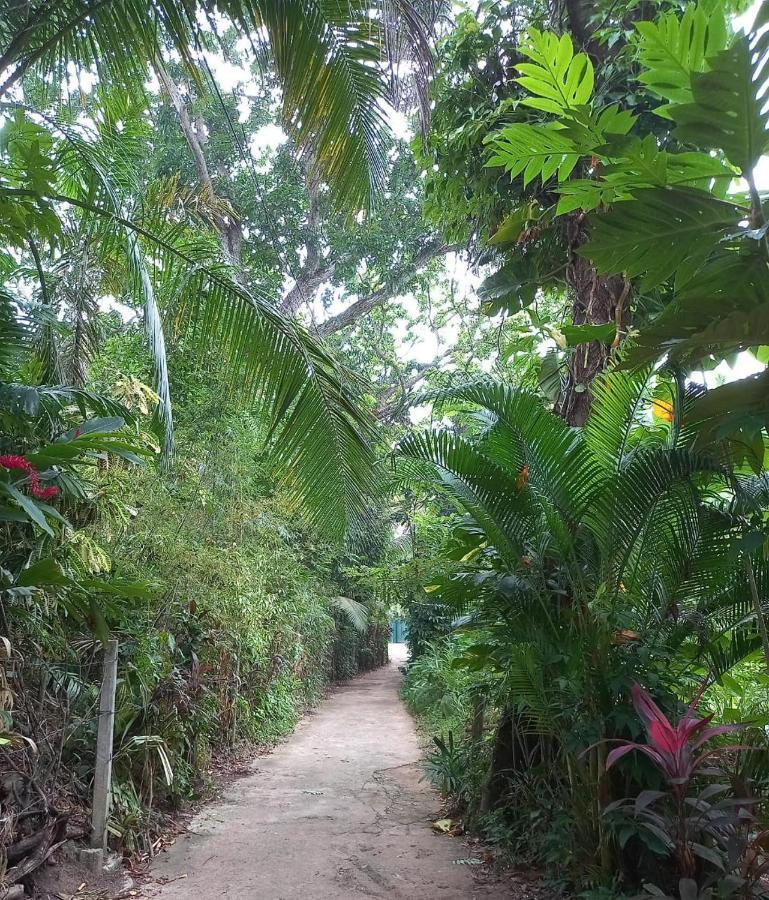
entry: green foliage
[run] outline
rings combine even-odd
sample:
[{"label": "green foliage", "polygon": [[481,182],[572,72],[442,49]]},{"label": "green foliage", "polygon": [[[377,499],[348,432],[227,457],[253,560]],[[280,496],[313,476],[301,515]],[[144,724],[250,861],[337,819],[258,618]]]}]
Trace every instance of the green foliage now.
[{"label": "green foliage", "polygon": [[[59,690],[52,658],[59,658],[68,673],[82,666],[77,605],[81,598],[120,645],[116,725],[114,807],[110,825],[114,840],[129,849],[143,849],[159,825],[162,811],[206,791],[212,758],[251,743],[268,746],[291,730],[306,706],[320,700],[332,678],[349,677],[385,662],[387,634],[375,605],[364,589],[351,598],[351,584],[339,576],[339,552],[296,520],[290,499],[277,490],[262,453],[264,424],[260,417],[244,414],[236,399],[225,400],[221,375],[180,356],[171,369],[171,382],[178,397],[177,450],[172,466],[161,476],[150,467],[137,468],[120,461],[93,471],[91,515],[84,516],[85,496],[70,507],[79,527],[53,549],[57,562],[43,558],[21,570],[12,582],[3,581],[5,614],[18,643],[49,677],[51,696]],[[98,670],[86,670],[68,702],[81,719],[64,744],[62,763],[87,780],[95,750],[95,728],[87,710],[98,693]],[[114,376],[115,361],[123,367],[123,383],[136,384],[150,364],[135,328],[112,337],[90,368],[93,385],[106,386]],[[87,430],[80,440],[102,439]],[[357,628],[347,622],[353,612]]]},{"label": "green foliage", "polygon": [[[176,338],[184,336],[189,351],[201,354],[217,351],[245,399],[261,406],[272,423],[268,436],[291,493],[315,524],[325,523],[339,540],[360,513],[364,495],[370,495],[371,422],[358,404],[355,378],[295,322],[284,320],[264,298],[248,292],[219,260],[199,213],[183,200],[174,184],[168,186],[172,196],[161,201],[144,187],[137,162],[117,148],[110,127],[103,127],[100,141],[87,140],[76,128],[55,124],[45,129],[30,122],[27,115],[19,110],[13,128],[34,129],[34,147],[45,137],[54,159],[34,157],[47,174],[33,193],[42,221],[27,222],[33,240],[46,241],[46,263],[53,267],[66,220],[62,201],[78,209],[76,229],[98,238],[99,254],[92,264],[100,271],[100,290],[120,293],[123,301],[142,309],[154,360],[159,419],[164,423],[164,446],[170,451],[172,440],[172,417],[164,321],[173,321]],[[0,194],[13,198],[28,188],[16,187],[25,164],[11,148],[7,170],[0,170]],[[125,219],[120,193],[130,190],[139,215]],[[36,273],[45,306],[52,301],[47,295],[50,276],[42,268]],[[10,137],[6,148],[26,147],[28,139]],[[80,253],[78,241],[66,245],[66,253]],[[23,250],[27,240],[20,238],[13,245]],[[52,215],[58,227],[52,232],[48,221]],[[152,204],[152,213],[142,207],[144,201]],[[54,298],[66,308],[66,296]]]},{"label": "green foliage", "polygon": [[462,754],[454,742],[453,734],[450,730],[445,741],[437,736],[432,739],[437,750],[427,756],[423,766],[427,775],[433,784],[437,785],[443,797],[454,797],[461,800],[465,792],[463,785],[466,777],[467,763]]},{"label": "green foliage", "polygon": [[[0,98],[7,99],[10,90],[22,77],[36,72],[51,73],[57,82],[66,76],[68,62],[82,70],[95,66],[105,84],[118,84],[132,96],[142,96],[148,68],[166,43],[173,45],[185,67],[200,84],[203,79],[196,51],[204,36],[195,15],[213,22],[222,11],[239,32],[256,40],[254,49],[262,60],[269,58],[282,89],[284,123],[305,146],[313,145],[316,169],[333,185],[338,204],[353,212],[372,201],[382,186],[385,129],[381,104],[385,86],[377,65],[383,60],[385,40],[376,10],[359,2],[343,7],[332,4],[230,2],[220,11],[214,3],[200,2],[188,7],[174,0],[154,4],[139,0],[127,0],[94,8],[85,0],[66,0],[30,19],[21,10],[9,9],[0,26]],[[423,55],[424,39],[418,17],[407,15],[405,28]]]},{"label": "green foliage", "polygon": [[[444,742],[430,764],[436,777],[461,793],[472,817],[489,808],[511,825],[495,824],[523,858],[552,866],[579,885],[610,878],[626,864],[599,810],[612,798],[615,787],[603,773],[608,744],[619,738],[636,738],[626,695],[631,681],[640,679],[671,710],[696,678],[723,677],[756,657],[767,598],[766,561],[742,537],[749,524],[738,512],[742,490],[717,459],[694,451],[697,429],[681,429],[681,420],[697,398],[648,372],[632,375],[620,369],[598,380],[591,417],[583,430],[569,428],[534,396],[488,379],[440,393],[440,404],[469,403],[482,408],[475,427],[409,434],[395,449],[404,477],[442,489],[462,514],[441,576],[427,583],[430,602],[442,603],[458,629],[452,637],[437,640],[411,665],[405,694]],[[500,715],[497,728],[487,729],[480,753],[490,777],[461,781],[475,764],[461,762],[471,742],[471,697],[479,695]],[[665,396],[672,414],[655,428],[649,428],[650,412]],[[756,573],[761,608],[752,607],[745,560]],[[535,815],[544,794],[550,798],[551,815]],[[626,775],[645,788],[654,786],[636,770]],[[642,851],[642,865],[654,865]]]},{"label": "green foliage", "polygon": [[633,202],[617,203],[609,214],[596,217],[590,241],[582,251],[595,265],[599,272],[624,272],[631,277],[643,274],[639,287],[643,290],[654,287],[675,275],[676,287],[685,284],[710,256],[715,241],[733,229],[740,212],[737,206],[693,189],[669,188],[653,190],[635,190]]},{"label": "green foliage", "polygon": [[667,111],[676,124],[675,134],[684,143],[705,147],[713,146],[721,148],[728,159],[744,173],[750,173],[767,147],[767,128],[769,116],[762,111],[763,103],[760,97],[765,86],[759,79],[762,70],[754,70],[751,49],[747,35],[738,36],[730,47],[709,58],[707,71],[693,74],[691,80],[693,102],[674,106]]},{"label": "green foliage", "polygon": [[[703,704],[727,722],[767,720],[767,372],[705,391],[688,376],[744,350],[769,365],[769,246],[764,208],[752,171],[767,148],[767,4],[749,34],[732,35],[725,1],[566,4],[557,23],[545,4],[482,2],[476,15],[463,9],[440,42],[431,129],[414,141],[418,167],[384,135],[384,49],[393,49],[392,17],[417,39],[406,68],[424,65],[425,24],[410,6],[273,4],[84,3],[67,0],[29,19],[16,9],[0,25],[0,336],[0,527],[4,541],[0,587],[13,652],[38,667],[28,708],[75,715],[61,754],[76,795],[85,797],[93,763],[96,644],[87,631],[121,640],[112,837],[129,849],[143,848],[161,810],[202,793],[213,758],[247,744],[276,742],[335,678],[349,678],[384,662],[389,607],[406,614],[412,654],[403,695],[433,739],[425,770],[457,807],[522,862],[543,866],[565,885],[599,894],[648,882],[690,898],[727,889],[745,856],[742,805],[761,823],[769,773],[765,732],[756,726],[738,759],[724,754],[724,806],[694,783],[673,824],[697,818],[697,860],[686,857],[691,838],[659,830],[659,774],[635,753],[607,772],[613,742],[638,742],[640,726],[627,701],[631,683],[639,681],[671,720],[703,683]],[[374,307],[332,347],[277,311],[300,274],[327,310],[343,291]],[[417,217],[424,185],[425,214],[449,241],[478,244],[480,322],[444,282],[434,307],[437,259],[449,250]],[[221,95],[199,69],[202,46],[243,64],[241,36],[253,36],[264,78],[256,94]],[[174,101],[145,91],[146,74],[169,48],[205,164],[176,132]],[[382,419],[398,420],[391,510],[374,508],[373,405]],[[397,345],[421,338],[420,322],[442,329],[454,316],[462,322],[455,352],[425,368],[401,366]],[[437,428],[410,428],[393,398],[424,380]],[[33,719],[2,709],[0,744],[22,749],[35,737]],[[279,122],[293,138],[268,159],[253,161],[248,138]],[[95,66],[97,85],[62,103],[54,96],[68,64],[79,74]],[[585,425],[573,427],[553,412],[581,393],[593,402]],[[129,317],[140,312],[151,350],[145,354],[136,324],[103,311],[108,297]],[[420,311],[414,316],[381,299],[412,290]],[[760,840],[749,851],[756,873],[767,863]],[[388,209],[349,219],[382,195]],[[165,471],[137,464],[154,457],[162,443]],[[376,381],[370,390],[340,359]],[[676,884],[675,855],[690,880]]]},{"label": "green foliage", "polygon": [[519,64],[516,69],[524,74],[518,81],[532,96],[521,101],[526,105],[542,111],[560,115],[584,105],[591,99],[594,82],[594,69],[589,57],[583,53],[575,54],[571,36],[565,33],[559,37],[550,32],[539,32],[532,28],[529,35],[530,43],[526,54],[532,62]]},{"label": "green foliage", "polygon": [[[691,97],[691,74],[703,72],[707,66],[707,60],[721,52],[727,46],[728,34],[724,5],[720,3],[706,4],[688,4],[681,17],[675,12],[670,12],[654,21],[639,21],[636,25],[638,33],[637,50],[639,60],[643,67],[639,80],[658,96],[672,103],[687,102]],[[663,115],[668,109],[663,107],[656,112]]]},{"label": "green foliage", "polygon": [[433,641],[449,633],[452,625],[452,616],[442,603],[430,603],[428,598],[417,596],[405,603],[407,639],[411,661],[415,663],[427,650]]},{"label": "green foliage", "polygon": [[[764,213],[752,172],[766,147],[767,123],[763,100],[766,83],[766,11],[760,12],[749,34],[730,35],[724,3],[702,3],[666,13],[654,21],[639,21],[631,48],[642,68],[637,76],[645,95],[642,103],[637,93],[627,97],[628,109],[622,109],[594,82],[586,53],[575,55],[567,33],[559,38],[531,30],[522,53],[536,62],[516,66],[526,74],[517,81],[528,93],[520,102],[546,115],[533,119],[524,115],[487,138],[491,146],[488,165],[503,167],[523,188],[520,211],[538,203],[537,228],[565,226],[573,235],[575,214],[588,213],[584,233],[572,249],[589,261],[601,276],[620,276],[633,290],[641,335],[629,364],[644,364],[669,352],[689,367],[764,343],[766,242]],[[707,402],[708,415],[721,439],[747,432],[758,444],[767,410],[759,402],[752,383],[747,380],[728,397],[735,411],[732,416],[717,393]],[[534,247],[520,237],[504,269],[514,269],[523,255],[529,271],[551,271],[553,245],[539,241]],[[631,104],[651,107],[668,126],[664,131],[634,113]],[[512,290],[495,308],[515,312],[528,303]],[[727,192],[732,177],[742,172],[748,184],[749,196]],[[571,276],[578,303],[586,304]],[[560,197],[552,208],[552,193]]]},{"label": "green foliage", "polygon": [[488,166],[503,166],[512,180],[521,175],[524,189],[536,178],[545,183],[556,175],[558,182],[567,181],[582,156],[592,154],[611,137],[626,135],[634,123],[633,115],[610,104],[598,112],[591,110],[594,81],[593,65],[586,53],[575,54],[571,36],[567,33],[558,38],[551,33],[541,33],[532,28],[523,47],[524,55],[534,62],[519,64],[516,68],[525,74],[516,81],[530,94],[521,100],[521,104],[559,117],[555,122],[534,125],[523,122],[509,125],[492,137],[492,153],[488,161]]},{"label": "green foliage", "polygon": [[425,728],[447,742],[451,733],[459,735],[463,732],[471,714],[471,706],[468,696],[468,689],[473,681],[467,670],[454,664],[461,657],[465,644],[454,635],[443,640],[439,638],[425,644],[417,657],[409,666],[403,689],[403,696],[412,711],[421,716]]},{"label": "green foliage", "polygon": [[433,85],[435,101],[429,134],[415,141],[417,154],[426,172],[425,199],[425,215],[442,229],[450,241],[483,238],[501,222],[508,210],[511,191],[509,181],[485,166],[487,135],[509,120],[513,107],[512,86],[506,75],[516,52],[516,34],[508,28],[509,20],[501,4],[485,3],[480,7],[478,19],[469,11],[462,12],[440,46],[437,75]]}]

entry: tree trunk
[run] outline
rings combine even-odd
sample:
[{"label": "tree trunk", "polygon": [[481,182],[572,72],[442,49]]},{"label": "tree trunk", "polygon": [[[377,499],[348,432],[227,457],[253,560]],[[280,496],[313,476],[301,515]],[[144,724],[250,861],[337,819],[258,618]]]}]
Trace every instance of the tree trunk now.
[{"label": "tree trunk", "polygon": [[572,296],[572,320],[574,325],[596,325],[613,323],[617,329],[612,347],[600,341],[594,341],[576,346],[568,361],[567,379],[556,405],[556,411],[571,426],[582,426],[586,422],[592,402],[591,386],[594,379],[606,368],[612,349],[618,345],[625,328],[628,316],[629,282],[622,276],[600,276],[587,259],[576,252],[587,241],[589,236],[583,213],[576,212],[567,217],[566,229],[570,257],[567,270],[567,280]]},{"label": "tree trunk", "polygon": [[514,770],[515,762],[515,749],[513,731],[515,727],[513,713],[509,710],[505,710],[498,724],[495,735],[489,776],[482,794],[480,811],[484,813],[492,811],[498,807],[503,796],[507,785],[506,774]]}]

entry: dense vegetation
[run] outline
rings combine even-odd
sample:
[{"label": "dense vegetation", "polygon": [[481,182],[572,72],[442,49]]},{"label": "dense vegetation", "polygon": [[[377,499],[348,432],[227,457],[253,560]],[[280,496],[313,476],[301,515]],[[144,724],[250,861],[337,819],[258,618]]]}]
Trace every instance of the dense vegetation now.
[{"label": "dense vegetation", "polygon": [[[388,547],[388,530],[370,490],[372,421],[356,378],[299,324],[277,311],[284,279],[313,225],[305,186],[297,182],[297,140],[314,159],[306,178],[324,178],[323,214],[348,236],[350,216],[379,184],[385,151],[377,106],[381,84],[365,74],[368,49],[353,36],[355,16],[363,28],[366,10],[349,10],[349,47],[325,33],[332,11],[265,76],[248,127],[281,122],[291,136],[288,149],[268,157],[267,173],[243,179],[244,158],[226,127],[237,101],[221,106],[197,42],[203,33],[183,22],[172,7],[72,3],[34,11],[6,3],[0,12],[2,127],[0,131],[0,417],[0,515],[2,519],[2,881],[24,881],[68,831],[83,826],[92,793],[101,677],[101,640],[117,638],[119,647],[110,841],[123,851],[150,849],[164,812],[206,791],[214,756],[283,736],[332,682],[384,663],[388,629],[381,594],[362,577]],[[219,147],[209,160],[218,182],[202,182],[194,165],[196,146],[184,142],[185,109],[175,109],[176,87],[162,94],[148,82],[149,72],[165,73],[160,53],[177,80],[199,90],[198,128],[209,113]],[[319,79],[346,65],[364,81],[323,89],[322,127],[306,90],[297,96],[291,52]],[[220,34],[207,28],[205,40],[228,47],[258,11],[246,6]],[[234,255],[236,230],[273,228],[272,243],[253,241],[254,254]],[[255,187],[266,197],[259,222],[252,222]],[[312,128],[313,141],[288,121],[298,113]],[[280,19],[269,27],[279,56]],[[348,134],[349,117],[358,117],[362,130]],[[251,190],[251,209],[234,207]],[[276,83],[284,93],[283,109],[275,101]]]},{"label": "dense vegetation", "polygon": [[244,743],[276,741],[331,682],[383,663],[388,610],[406,611],[411,654],[403,695],[435,742],[425,765],[453,809],[509,854],[572,892],[694,897],[766,894],[769,769],[769,571],[767,441],[769,418],[769,239],[759,174],[767,145],[769,6],[761,3],[741,30],[737,2],[480,3],[474,12],[430,4],[200,3],[71,0],[51,5],[0,4],[0,524],[2,536],[2,833],[8,883],[22,881],[89,804],[102,640],[120,640],[111,842],[127,851],[146,846],[163,812],[203,789],[214,756]]},{"label": "dense vegetation", "polygon": [[[521,862],[539,864],[565,886],[623,892],[645,883],[649,892],[680,896],[764,892],[767,690],[766,424],[767,256],[763,204],[753,173],[768,140],[761,95],[766,57],[765,5],[747,34],[733,34],[724,4],[662,5],[651,8],[615,5],[602,17],[576,5],[556,27],[534,9],[526,22],[494,3],[483,7],[479,18],[466,13],[443,46],[433,129],[422,150],[430,163],[428,214],[445,230],[482,245],[484,258],[502,264],[479,288],[487,314],[503,317],[507,363],[490,377],[432,392],[446,426],[409,434],[395,448],[401,476],[456,508],[451,538],[426,551],[428,605],[411,603],[414,657],[405,684],[406,699],[436,737],[428,769],[459,812],[474,821]],[[712,370],[736,358],[758,374],[720,385]],[[706,731],[702,709],[725,724]]]}]

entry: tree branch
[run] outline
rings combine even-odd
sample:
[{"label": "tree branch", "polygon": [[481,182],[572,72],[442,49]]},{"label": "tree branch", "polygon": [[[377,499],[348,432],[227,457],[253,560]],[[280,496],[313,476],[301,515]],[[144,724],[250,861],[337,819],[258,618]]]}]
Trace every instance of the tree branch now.
[{"label": "tree branch", "polygon": [[[199,186],[212,206],[218,200],[208,166],[198,130],[194,127],[186,105],[176,85],[170,77],[158,55],[152,62],[158,78],[176,113],[181,129],[192,155],[196,170]],[[234,211],[229,215],[224,215],[220,212],[213,211],[208,215],[216,231],[223,250],[229,262],[241,273],[242,267],[241,261],[243,238],[242,226]]]},{"label": "tree branch", "polygon": [[319,324],[316,330],[320,336],[325,337],[351,326],[359,319],[376,308],[383,305],[393,297],[404,292],[419,273],[431,260],[460,249],[460,245],[447,245],[440,243],[431,243],[421,250],[410,263],[407,270],[402,271],[385,287],[365,297],[361,298],[340,313]]},{"label": "tree branch", "polygon": [[428,363],[417,364],[414,368],[414,372],[408,377],[399,377],[398,382],[391,385],[382,393],[378,399],[375,411],[375,415],[378,420],[385,422],[392,422],[398,412],[403,409],[407,395],[419,382],[423,380],[428,372],[439,369],[441,365],[446,359],[446,354],[442,354]]},{"label": "tree branch", "polygon": [[323,283],[330,280],[333,276],[339,261],[335,259],[326,260],[315,251],[313,256],[317,257],[310,262],[311,251],[308,245],[308,257],[294,284],[286,293],[280,305],[280,313],[289,316],[295,315],[302,305],[312,299],[314,295]]},{"label": "tree branch", "polygon": [[292,287],[287,291],[280,305],[280,313],[292,317],[303,304],[309,302],[322,284],[332,278],[339,261],[325,258],[320,253],[317,239],[321,218],[318,168],[310,151],[306,149],[299,159],[299,163],[304,171],[309,203],[307,226],[311,235],[310,239],[306,242],[307,254],[304,264]]},{"label": "tree branch", "polygon": [[156,57],[154,61],[154,67],[163,88],[176,112],[183,133],[193,157],[200,186],[214,196],[214,188],[200,140],[194,128],[185,103],[177,87],[168,74],[160,58]]}]

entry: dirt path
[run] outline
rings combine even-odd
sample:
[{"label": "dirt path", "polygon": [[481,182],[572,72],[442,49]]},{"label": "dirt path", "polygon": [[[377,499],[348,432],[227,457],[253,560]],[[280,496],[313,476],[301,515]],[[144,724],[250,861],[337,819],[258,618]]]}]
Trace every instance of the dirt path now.
[{"label": "dirt path", "polygon": [[165,900],[299,900],[336,900],[373,897],[430,900],[452,900],[510,896],[501,885],[476,883],[472,866],[452,863],[474,855],[462,840],[431,832],[430,823],[440,809],[437,796],[421,781],[417,763],[420,753],[414,725],[398,696],[398,659],[389,666],[337,688],[326,702],[302,721],[291,738],[271,755],[256,760],[254,772],[229,786],[222,800],[205,808],[192,822],[191,829],[154,865],[155,884],[147,887],[147,895]]}]

